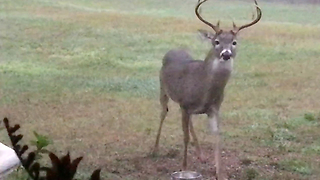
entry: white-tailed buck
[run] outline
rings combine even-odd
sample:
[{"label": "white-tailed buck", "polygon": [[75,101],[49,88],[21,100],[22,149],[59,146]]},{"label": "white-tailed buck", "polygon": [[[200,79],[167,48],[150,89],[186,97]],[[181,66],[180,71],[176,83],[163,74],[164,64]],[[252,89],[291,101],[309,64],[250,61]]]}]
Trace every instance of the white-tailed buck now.
[{"label": "white-tailed buck", "polygon": [[212,28],[215,34],[204,30],[199,30],[201,35],[212,43],[212,48],[204,60],[194,60],[188,52],[177,49],[171,50],[163,57],[163,64],[160,73],[160,102],[162,106],[161,119],[153,153],[158,151],[160,137],[162,125],[168,111],[168,104],[169,98],[180,105],[182,116],[182,127],[184,135],[184,150],[183,169],[187,168],[187,149],[189,141],[189,130],[194,140],[198,156],[200,160],[204,160],[193,126],[191,119],[192,114],[207,114],[211,132],[216,135],[215,148],[215,153],[216,175],[217,179],[221,179],[220,143],[219,122],[219,111],[224,95],[224,89],[228,81],[233,68],[233,62],[236,55],[237,38],[238,32],[257,23],[261,19],[262,13],[255,0],[257,15],[256,19],[251,23],[238,27],[233,22],[233,30],[223,30],[219,28],[219,20],[216,26],[203,19],[199,13],[199,7],[208,0],[199,1],[195,9],[196,16],[204,23]]}]

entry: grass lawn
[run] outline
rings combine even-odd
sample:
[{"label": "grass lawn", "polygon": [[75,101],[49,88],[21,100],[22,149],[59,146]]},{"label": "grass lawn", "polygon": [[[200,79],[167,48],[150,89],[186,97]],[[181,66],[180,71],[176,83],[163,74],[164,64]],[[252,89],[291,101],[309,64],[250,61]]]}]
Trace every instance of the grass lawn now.
[{"label": "grass lawn", "polygon": [[[0,0],[0,118],[7,117],[14,123],[21,123],[25,143],[29,143],[33,136],[33,131],[49,136],[55,143],[47,148],[61,156],[70,150],[72,158],[85,156],[79,167],[78,179],[88,179],[91,172],[96,168],[102,168],[103,179],[169,179],[172,172],[180,170],[182,162],[183,141],[179,107],[171,101],[168,117],[164,123],[160,144],[160,155],[156,157],[150,156],[159,124],[160,106],[158,99],[159,90],[158,73],[163,55],[170,49],[178,47],[188,48],[196,59],[203,59],[211,46],[198,38],[197,29],[208,28],[194,16],[194,8],[197,1],[173,0],[119,0],[115,1],[91,0]],[[238,53],[232,78],[226,88],[226,95],[222,108],[223,164],[230,179],[243,180],[251,179],[264,180],[317,180],[320,176],[320,45],[320,6],[279,4],[260,2],[263,13],[262,20],[256,25],[240,32]],[[249,22],[252,17],[253,1],[224,1],[212,0],[202,7],[204,17],[214,23],[220,18],[223,28],[230,28],[233,20],[239,25]],[[208,162],[203,164],[196,159],[195,147],[189,146],[189,169],[199,171],[207,180],[214,176],[212,136],[208,134],[207,121],[205,115],[193,116],[195,128]],[[9,176],[8,180],[25,179],[25,175],[21,170]],[[9,143],[5,132],[0,130],[0,142]]]}]

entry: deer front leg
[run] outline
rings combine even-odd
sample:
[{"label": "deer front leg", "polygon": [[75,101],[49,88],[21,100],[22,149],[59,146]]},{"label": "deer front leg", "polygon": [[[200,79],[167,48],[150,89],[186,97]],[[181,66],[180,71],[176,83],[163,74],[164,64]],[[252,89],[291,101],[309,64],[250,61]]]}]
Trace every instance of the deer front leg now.
[{"label": "deer front leg", "polygon": [[156,155],[154,154],[158,153],[159,146],[159,142],[161,133],[162,126],[165,119],[167,115],[168,109],[168,104],[169,98],[165,93],[163,89],[161,89],[160,100],[161,105],[162,107],[162,111],[160,117],[160,123],[156,139],[155,145],[153,150],[152,153],[152,154]]},{"label": "deer front leg", "polygon": [[188,144],[190,139],[189,134],[189,125],[190,117],[191,115],[187,113],[187,111],[186,110],[181,108],[182,116],[182,126],[184,137],[184,156],[182,169],[185,170],[186,170],[187,166],[187,158]]},{"label": "deer front leg", "polygon": [[220,139],[219,122],[219,112],[216,110],[209,114],[208,115],[209,122],[210,128],[210,129],[213,135],[215,135],[215,140],[214,144],[215,148],[215,154],[214,152],[215,158],[216,172],[216,176],[218,180],[222,180],[221,163],[221,148]]},{"label": "deer front leg", "polygon": [[202,153],[197,137],[194,130],[192,121],[190,118],[189,122],[190,120],[190,125],[189,123],[190,128],[190,132],[192,136],[196,146],[196,149],[197,155],[199,159],[202,163],[206,161],[205,158]]}]

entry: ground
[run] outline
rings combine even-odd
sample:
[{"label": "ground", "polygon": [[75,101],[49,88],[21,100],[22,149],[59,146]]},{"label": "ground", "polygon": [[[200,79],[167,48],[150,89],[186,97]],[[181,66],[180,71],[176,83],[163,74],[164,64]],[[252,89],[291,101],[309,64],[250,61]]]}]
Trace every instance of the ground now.
[{"label": "ground", "polygon": [[[151,0],[114,1],[62,0],[51,1],[47,0],[14,1],[0,0],[0,118],[8,117],[12,123],[21,123],[25,143],[30,144],[30,140],[34,139],[33,131],[48,136],[54,143],[47,148],[61,156],[70,150],[72,158],[85,156],[78,169],[78,179],[87,179],[95,168],[102,168],[103,179],[169,179],[171,173],[180,170],[182,162],[183,140],[179,108],[175,103],[170,102],[168,118],[165,120],[160,141],[160,155],[150,156],[160,119],[159,88],[158,74],[163,56],[168,50],[178,47],[187,48],[195,59],[203,59],[211,46],[199,39],[197,33],[198,29],[209,29],[195,17],[194,12],[196,1],[170,0],[155,1]],[[239,180],[250,179],[268,180],[305,179],[316,180],[320,175],[320,87],[320,49],[319,45],[320,33],[319,23],[320,5],[270,3],[258,1],[263,11],[262,20],[256,25],[240,32],[238,42],[238,53],[234,65],[234,72],[226,88],[225,97],[221,110],[224,166],[225,172],[230,178]],[[232,19],[239,25],[249,22],[252,18],[253,1],[209,1],[202,9],[203,16],[214,24],[219,18],[225,30],[232,26]],[[192,116],[196,132],[208,161],[204,163],[199,162],[195,155],[195,146],[190,146],[188,155],[189,169],[201,172],[206,180],[214,177],[213,146],[213,136],[208,133],[206,116]],[[19,171],[12,174],[8,179],[25,179],[23,171]],[[0,129],[0,141],[9,144],[5,131]]]}]

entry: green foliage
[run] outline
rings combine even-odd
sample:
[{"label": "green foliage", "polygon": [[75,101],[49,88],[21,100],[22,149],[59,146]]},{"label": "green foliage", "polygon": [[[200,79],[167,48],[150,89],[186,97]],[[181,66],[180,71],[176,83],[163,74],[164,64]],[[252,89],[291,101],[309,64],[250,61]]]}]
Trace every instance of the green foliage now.
[{"label": "green foliage", "polygon": [[45,148],[47,147],[52,144],[53,144],[53,141],[47,136],[39,134],[35,131],[33,132],[36,139],[30,141],[32,145],[33,145],[37,148],[36,151],[36,159],[40,159],[42,158],[42,154],[46,154],[51,153]]}]

